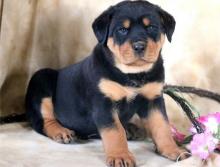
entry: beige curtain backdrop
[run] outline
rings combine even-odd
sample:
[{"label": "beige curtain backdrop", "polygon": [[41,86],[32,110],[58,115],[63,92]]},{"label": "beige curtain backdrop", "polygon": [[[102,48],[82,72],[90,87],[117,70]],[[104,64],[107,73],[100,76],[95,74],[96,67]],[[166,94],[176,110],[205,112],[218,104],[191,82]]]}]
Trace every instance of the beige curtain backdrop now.
[{"label": "beige curtain backdrop", "polygon": [[[92,21],[105,9],[119,0],[82,0],[78,1],[72,0],[4,0],[1,35],[0,38],[0,117],[15,114],[24,113],[24,97],[26,88],[31,75],[37,70],[41,68],[49,67],[57,69],[76,62],[84,58],[90,53],[97,42],[91,28]],[[167,42],[163,50],[166,69],[166,82],[174,84],[195,86],[212,90],[220,93],[220,85],[219,81],[220,77],[220,46],[220,35],[219,30],[220,24],[219,20],[220,16],[220,1],[216,0],[206,0],[202,1],[198,0],[180,0],[176,1],[172,0],[156,0],[150,1],[157,4],[171,13],[176,18],[177,24],[176,30],[171,45]],[[167,98],[167,108],[171,121],[178,124],[179,127],[186,127],[186,117],[184,114],[173,101]],[[208,101],[191,96],[189,99],[201,110],[201,113],[220,111],[220,107],[216,103]]]}]

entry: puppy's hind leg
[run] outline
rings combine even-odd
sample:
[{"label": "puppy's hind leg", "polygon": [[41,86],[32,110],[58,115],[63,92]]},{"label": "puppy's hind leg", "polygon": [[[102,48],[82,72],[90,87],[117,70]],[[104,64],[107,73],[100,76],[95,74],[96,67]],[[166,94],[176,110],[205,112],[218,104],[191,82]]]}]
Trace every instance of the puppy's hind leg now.
[{"label": "puppy's hind leg", "polygon": [[58,142],[63,143],[70,143],[74,138],[74,132],[68,129],[63,127],[56,119],[54,115],[54,110],[53,103],[56,92],[56,86],[58,73],[56,70],[48,69],[44,69],[35,73],[30,82],[28,87],[25,101],[26,111],[27,117],[30,122],[32,127],[39,133],[43,134],[49,137]]},{"label": "puppy's hind leg", "polygon": [[46,135],[55,141],[61,143],[66,143],[64,144],[70,143],[75,139],[75,135],[74,131],[68,129],[62,126],[56,119],[54,115],[53,106],[51,98],[44,98],[42,99],[41,108],[41,112],[43,120],[43,130]]}]

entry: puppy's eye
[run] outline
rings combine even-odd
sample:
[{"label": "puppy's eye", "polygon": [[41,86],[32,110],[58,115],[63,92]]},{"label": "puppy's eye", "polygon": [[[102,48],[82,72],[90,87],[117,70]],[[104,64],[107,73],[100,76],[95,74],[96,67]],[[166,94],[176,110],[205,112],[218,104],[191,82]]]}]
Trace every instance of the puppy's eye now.
[{"label": "puppy's eye", "polygon": [[153,30],[155,28],[151,25],[146,28],[149,30]]},{"label": "puppy's eye", "polygon": [[120,28],[118,31],[120,34],[125,35],[128,33],[128,29],[123,27],[124,28]]},{"label": "puppy's eye", "polygon": [[149,25],[148,27],[147,25],[147,30],[151,32],[152,31],[157,30],[157,27],[153,25]]}]

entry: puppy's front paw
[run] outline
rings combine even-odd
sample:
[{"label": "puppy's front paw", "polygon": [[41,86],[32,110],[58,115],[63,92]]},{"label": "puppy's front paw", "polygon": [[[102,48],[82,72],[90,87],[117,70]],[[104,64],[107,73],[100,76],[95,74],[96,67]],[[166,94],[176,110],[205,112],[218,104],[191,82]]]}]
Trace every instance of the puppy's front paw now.
[{"label": "puppy's front paw", "polygon": [[166,150],[160,151],[160,153],[161,155],[171,160],[176,161],[178,158],[178,160],[182,160],[188,158],[190,155],[188,151],[187,150],[176,147],[172,147],[168,148],[164,149]]},{"label": "puppy's front paw", "polygon": [[133,157],[132,153],[128,152],[125,152],[121,153],[116,153],[107,155],[107,159],[106,162],[108,167],[136,167],[136,162],[134,156]]}]

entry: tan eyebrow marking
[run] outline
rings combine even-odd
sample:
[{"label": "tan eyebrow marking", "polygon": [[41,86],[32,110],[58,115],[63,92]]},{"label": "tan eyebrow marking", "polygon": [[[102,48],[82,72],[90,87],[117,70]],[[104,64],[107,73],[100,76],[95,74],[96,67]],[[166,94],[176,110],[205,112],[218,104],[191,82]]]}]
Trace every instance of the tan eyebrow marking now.
[{"label": "tan eyebrow marking", "polygon": [[129,19],[125,19],[123,22],[124,29],[125,28],[129,28],[130,26],[130,20]]},{"label": "tan eyebrow marking", "polygon": [[144,19],[142,20],[144,25],[147,26],[150,24],[150,20],[149,19],[145,17],[146,18],[142,18]]}]

